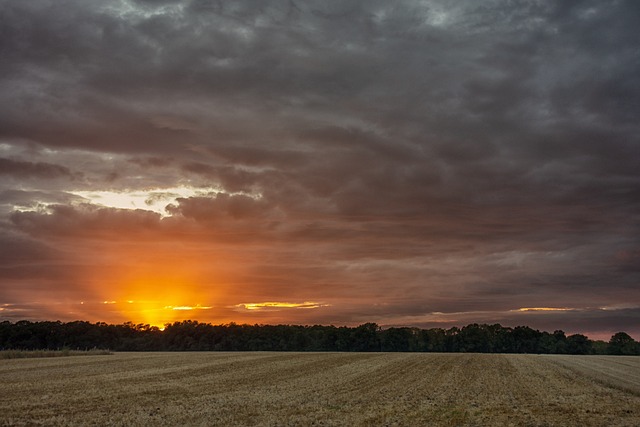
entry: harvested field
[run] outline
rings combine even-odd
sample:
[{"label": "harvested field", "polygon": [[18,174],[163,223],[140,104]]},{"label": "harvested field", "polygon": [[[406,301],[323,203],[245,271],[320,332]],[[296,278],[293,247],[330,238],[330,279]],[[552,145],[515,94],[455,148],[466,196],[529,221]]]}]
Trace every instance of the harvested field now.
[{"label": "harvested field", "polygon": [[545,426],[640,426],[640,357],[384,353],[117,353],[113,355],[87,358],[15,359],[0,361],[0,424],[5,425],[265,425],[372,425],[413,425],[472,426],[482,425]]}]

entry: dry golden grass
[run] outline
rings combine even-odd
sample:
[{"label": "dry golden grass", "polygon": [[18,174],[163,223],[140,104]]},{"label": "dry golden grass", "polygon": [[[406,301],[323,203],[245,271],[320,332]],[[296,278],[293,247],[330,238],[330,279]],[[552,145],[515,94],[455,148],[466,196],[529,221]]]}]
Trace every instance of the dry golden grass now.
[{"label": "dry golden grass", "polygon": [[61,350],[0,350],[0,359],[38,358],[58,357],[77,356],[102,355],[112,354],[111,351],[98,349],[84,350],[72,350],[65,349]]},{"label": "dry golden grass", "polygon": [[113,355],[85,358],[0,360],[0,425],[134,425],[307,426],[419,426],[423,425],[460,426],[636,426],[640,425],[640,357],[615,357],[455,354],[348,353],[117,353]]}]

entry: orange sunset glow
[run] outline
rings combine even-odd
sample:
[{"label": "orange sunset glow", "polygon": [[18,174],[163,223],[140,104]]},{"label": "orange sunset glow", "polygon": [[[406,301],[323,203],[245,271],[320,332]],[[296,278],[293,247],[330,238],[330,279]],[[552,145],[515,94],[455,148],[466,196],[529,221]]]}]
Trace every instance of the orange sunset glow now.
[{"label": "orange sunset glow", "polygon": [[125,0],[52,2],[33,0],[1,2],[0,108],[0,321],[47,320],[147,324],[159,327],[181,320],[224,323],[357,326],[365,323],[426,328],[498,323],[607,338],[622,330],[640,338],[640,148],[637,7],[630,2],[586,3],[452,2],[222,2]]}]

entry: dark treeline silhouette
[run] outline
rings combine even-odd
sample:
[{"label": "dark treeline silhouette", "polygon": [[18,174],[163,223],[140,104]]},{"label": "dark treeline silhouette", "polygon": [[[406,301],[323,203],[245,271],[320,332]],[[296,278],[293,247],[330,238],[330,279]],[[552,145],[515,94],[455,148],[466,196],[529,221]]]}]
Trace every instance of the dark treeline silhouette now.
[{"label": "dark treeline silhouette", "polygon": [[20,321],[13,323],[6,321],[0,323],[0,349],[40,350],[45,349],[107,349],[115,351],[338,351],[369,352],[374,351],[397,352],[467,352],[492,353],[595,354],[640,355],[640,344],[623,331],[612,336],[609,342],[591,340],[582,334],[566,335],[563,331],[543,332],[524,326],[512,328],[499,325],[473,324],[463,327],[424,329],[406,327],[382,329],[375,323],[368,323],[355,327],[274,325],[240,325],[233,323],[222,325],[214,325],[192,321],[184,321],[167,324],[164,330],[145,324],[126,323],[117,325],[79,321],[65,323],[57,321],[44,321],[40,322]]}]

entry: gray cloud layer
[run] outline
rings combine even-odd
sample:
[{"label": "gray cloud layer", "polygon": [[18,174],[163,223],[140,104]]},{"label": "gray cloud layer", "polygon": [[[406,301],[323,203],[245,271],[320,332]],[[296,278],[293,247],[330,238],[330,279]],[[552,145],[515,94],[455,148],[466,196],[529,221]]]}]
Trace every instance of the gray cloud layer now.
[{"label": "gray cloud layer", "polygon": [[[89,268],[75,253],[88,240],[124,240],[135,231],[207,250],[227,244],[251,257],[236,275],[232,293],[269,297],[334,301],[327,311],[308,311],[308,321],[348,323],[368,322],[428,324],[434,312],[483,312],[480,320],[504,319],[509,310],[530,306],[577,308],[556,318],[541,313],[516,322],[562,327],[593,332],[621,329],[640,334],[636,320],[640,309],[640,128],[640,52],[640,4],[633,1],[516,1],[312,2],[109,1],[0,1],[0,127],[1,239],[21,239],[21,252],[33,251],[34,275],[47,275],[42,244],[66,253],[68,265]],[[74,191],[170,188],[179,186],[216,187],[227,193],[177,197],[167,209],[169,217],[138,211],[121,211],[78,204]],[[0,300],[17,305],[15,270],[32,268],[5,254]],[[41,292],[61,283],[43,280]],[[603,306],[627,311],[600,311]]]}]

